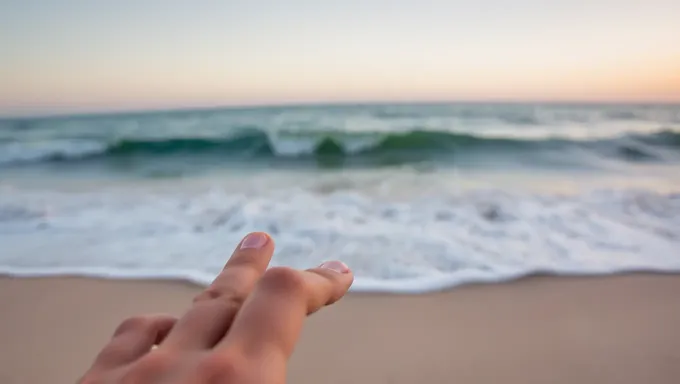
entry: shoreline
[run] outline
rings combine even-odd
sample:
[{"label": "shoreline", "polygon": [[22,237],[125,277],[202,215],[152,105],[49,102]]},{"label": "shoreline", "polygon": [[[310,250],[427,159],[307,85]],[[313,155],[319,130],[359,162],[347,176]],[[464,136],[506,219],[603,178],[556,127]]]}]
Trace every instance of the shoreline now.
[{"label": "shoreline", "polygon": [[[454,283],[444,283],[445,278],[435,279],[428,277],[409,279],[380,280],[356,278],[348,293],[353,296],[362,295],[391,296],[416,296],[435,295],[472,287],[478,287],[500,285],[511,285],[525,280],[544,279],[591,279],[641,275],[664,276],[680,276],[680,268],[674,269],[637,268],[633,267],[613,271],[573,272],[555,272],[547,270],[539,270],[528,272],[511,273],[501,276],[470,276]],[[63,272],[53,269],[39,271],[29,268],[30,272],[24,270],[20,272],[0,268],[0,281],[13,279],[30,280],[62,279],[71,280],[87,280],[136,283],[140,282],[156,284],[176,284],[185,285],[194,289],[203,289],[211,283],[205,276],[175,273],[171,271],[166,274],[154,274],[143,272],[136,274],[137,269],[125,270],[114,270],[102,269],[102,272],[92,272],[88,270],[84,272],[73,272],[72,268]],[[432,280],[429,285],[424,286],[421,281]]]},{"label": "shoreline", "polygon": [[[290,383],[342,383],[403,384],[424,381],[431,383],[675,383],[680,381],[680,308],[680,274],[630,273],[598,277],[532,276],[509,282],[492,284],[470,284],[441,292],[413,295],[369,293],[351,293],[337,304],[310,317],[289,367]],[[24,278],[0,276],[0,372],[3,383],[73,382],[84,370],[121,320],[133,314],[162,312],[180,315],[201,288],[188,282],[167,281],[95,279],[79,277]]]}]

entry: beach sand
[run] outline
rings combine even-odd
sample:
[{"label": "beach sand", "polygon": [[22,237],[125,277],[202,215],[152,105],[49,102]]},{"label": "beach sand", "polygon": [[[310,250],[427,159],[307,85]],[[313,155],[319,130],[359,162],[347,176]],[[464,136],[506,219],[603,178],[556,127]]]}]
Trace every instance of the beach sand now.
[{"label": "beach sand", "polygon": [[[503,284],[465,286],[448,292],[411,296],[353,294],[310,318],[290,365],[289,383],[367,383],[376,384],[427,383],[581,383],[680,383],[680,275],[632,274],[606,277],[534,277]],[[45,383],[72,383],[86,369],[95,353],[102,347],[119,321],[132,314],[160,312],[180,314],[200,288],[179,282],[147,281],[120,281],[62,277],[33,279],[2,277],[0,283],[0,382],[4,384]]]}]

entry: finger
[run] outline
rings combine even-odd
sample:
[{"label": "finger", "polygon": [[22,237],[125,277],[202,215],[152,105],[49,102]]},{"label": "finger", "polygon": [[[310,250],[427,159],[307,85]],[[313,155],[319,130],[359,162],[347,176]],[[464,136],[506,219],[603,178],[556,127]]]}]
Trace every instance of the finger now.
[{"label": "finger", "polygon": [[244,304],[227,335],[220,343],[219,348],[225,350],[239,350],[247,356],[257,359],[278,356],[285,362],[292,353],[294,346],[297,341],[306,316],[342,298],[353,282],[353,275],[345,264],[337,261],[330,261],[317,268],[301,271],[282,267],[270,269],[262,278],[252,294]]},{"label": "finger", "polygon": [[211,285],[195,298],[192,306],[178,322],[161,347],[187,349],[201,349],[213,347],[224,335],[242,304],[266,269],[271,259],[274,249],[274,242],[266,233],[256,232],[246,236],[238,246],[220,274],[216,278]]},{"label": "finger", "polygon": [[175,317],[168,315],[148,315],[144,316],[138,316],[127,319],[120,324],[108,344],[106,345],[95,359],[94,366],[110,368],[118,367],[134,361],[150,351],[153,346],[159,343],[165,338],[177,321]]}]

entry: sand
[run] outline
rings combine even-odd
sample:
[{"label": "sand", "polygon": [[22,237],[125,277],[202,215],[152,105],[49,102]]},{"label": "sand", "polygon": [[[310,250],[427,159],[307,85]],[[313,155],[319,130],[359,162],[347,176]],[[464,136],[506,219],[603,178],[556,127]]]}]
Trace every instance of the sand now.
[{"label": "sand", "polygon": [[[506,284],[469,286],[442,293],[412,296],[354,294],[310,318],[290,365],[289,383],[363,383],[382,384],[421,383],[599,383],[680,383],[680,275],[633,274],[622,276],[581,278],[534,277]],[[0,383],[72,383],[85,369],[120,319],[138,313],[161,312],[180,314],[200,288],[179,282],[139,281],[119,281],[73,278],[20,279],[4,277],[0,280]]]}]

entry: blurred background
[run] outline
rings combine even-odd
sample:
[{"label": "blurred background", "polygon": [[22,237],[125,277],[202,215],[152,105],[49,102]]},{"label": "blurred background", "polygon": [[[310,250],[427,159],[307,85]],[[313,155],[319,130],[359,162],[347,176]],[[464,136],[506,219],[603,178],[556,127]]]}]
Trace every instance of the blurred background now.
[{"label": "blurred background", "polygon": [[229,250],[249,230],[266,230],[278,241],[274,264],[307,268],[329,258],[342,259],[356,271],[358,291],[423,292],[468,282],[499,281],[538,271],[571,274],[609,273],[628,270],[680,270],[677,254],[680,238],[680,3],[671,0],[515,1],[263,1],[26,1],[0,1],[0,272],[24,276],[67,274],[116,277],[166,277],[206,283],[219,271]]}]

